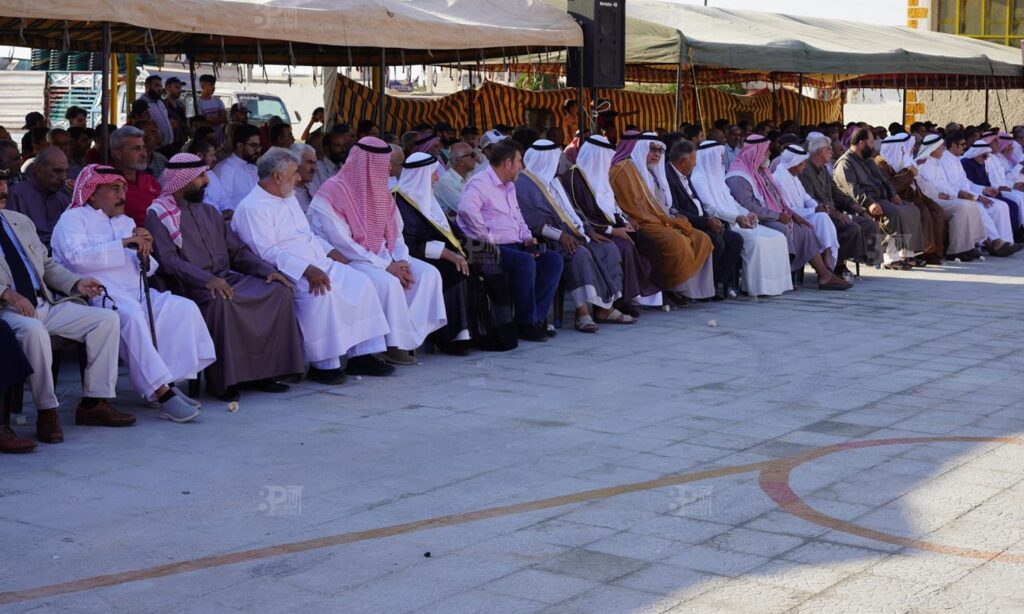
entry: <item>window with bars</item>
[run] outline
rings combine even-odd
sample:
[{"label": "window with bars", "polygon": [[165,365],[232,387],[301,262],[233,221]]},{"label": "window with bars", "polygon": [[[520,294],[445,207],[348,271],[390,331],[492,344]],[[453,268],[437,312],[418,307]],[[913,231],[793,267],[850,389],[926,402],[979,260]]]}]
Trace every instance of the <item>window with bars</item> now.
[{"label": "window with bars", "polygon": [[1021,38],[1024,38],[1024,0],[934,0],[932,6],[935,21],[934,26],[937,31],[980,39],[1019,47]]}]

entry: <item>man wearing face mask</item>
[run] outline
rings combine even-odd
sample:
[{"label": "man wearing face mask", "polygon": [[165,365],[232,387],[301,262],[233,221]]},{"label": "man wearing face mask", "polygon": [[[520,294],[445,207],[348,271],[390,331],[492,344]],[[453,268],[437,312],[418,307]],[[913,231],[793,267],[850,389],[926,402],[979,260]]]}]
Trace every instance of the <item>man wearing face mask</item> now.
[{"label": "man wearing face mask", "polygon": [[874,160],[876,153],[874,136],[869,128],[857,128],[851,135],[849,149],[836,161],[834,177],[840,189],[857,201],[877,221],[885,236],[883,244],[885,268],[893,270],[908,270],[916,266],[925,266],[926,262],[918,256],[924,252],[924,234],[919,210],[911,203],[903,202],[882,175]]},{"label": "man wearing face mask", "polygon": [[[190,421],[199,415],[199,403],[175,388],[175,382],[194,378],[215,360],[215,349],[201,314],[192,300],[151,289],[146,299],[140,298],[140,275],[152,276],[160,265],[151,257],[152,237],[146,229],[137,227],[125,213],[125,181],[113,168],[91,165],[85,168],[77,181],[70,208],[62,215],[53,232],[52,243],[55,260],[74,273],[94,275],[104,287],[104,293],[91,299],[93,305],[114,310],[119,316],[123,359],[127,363],[129,380],[139,395],[160,405],[159,418],[181,423]],[[151,304],[152,321],[147,315],[147,304]]]},{"label": "man wearing face mask", "polygon": [[301,338],[296,321],[291,283],[271,265],[252,252],[225,223],[218,210],[204,201],[208,170],[205,161],[195,155],[184,153],[173,156],[166,166],[163,192],[148,209],[146,227],[153,237],[154,253],[161,263],[161,274],[183,295],[195,301],[202,313],[215,344],[218,361],[206,370],[208,392],[227,402],[238,400],[240,383],[251,382],[252,387],[267,392],[285,392],[289,387],[274,381],[275,377],[304,371]]}]

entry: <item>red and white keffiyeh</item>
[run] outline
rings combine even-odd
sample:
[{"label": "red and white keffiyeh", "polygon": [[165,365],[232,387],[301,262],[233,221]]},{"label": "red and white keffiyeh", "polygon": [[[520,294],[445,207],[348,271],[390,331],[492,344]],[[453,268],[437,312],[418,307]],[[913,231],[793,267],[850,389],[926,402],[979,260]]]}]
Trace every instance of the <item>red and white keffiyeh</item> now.
[{"label": "red and white keffiyeh", "polygon": [[187,186],[208,170],[208,166],[196,155],[187,153],[180,153],[173,156],[167,163],[162,177],[163,181],[163,188],[160,196],[153,200],[148,210],[155,212],[161,224],[167,229],[173,242],[178,248],[182,248],[182,242],[180,226],[181,211],[173,195]]},{"label": "red and white keffiyeh", "polygon": [[112,167],[98,164],[90,164],[83,169],[76,180],[72,196],[71,208],[82,206],[87,204],[99,186],[119,183],[126,186],[126,180],[120,172]]},{"label": "red and white keffiyeh", "polygon": [[392,251],[398,232],[398,227],[395,219],[396,205],[388,188],[391,148],[383,141],[375,137],[365,137],[357,142],[350,152],[346,163],[336,175],[325,182],[317,194],[326,198],[336,213],[343,218],[348,225],[356,242],[375,255],[380,253],[382,246],[386,246],[388,252]]}]

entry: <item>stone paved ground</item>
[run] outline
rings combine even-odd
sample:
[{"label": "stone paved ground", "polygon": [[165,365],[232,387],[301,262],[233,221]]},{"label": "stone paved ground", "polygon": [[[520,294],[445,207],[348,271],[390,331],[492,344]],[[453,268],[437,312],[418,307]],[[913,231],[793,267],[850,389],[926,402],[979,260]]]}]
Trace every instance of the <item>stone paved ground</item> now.
[{"label": "stone paved ground", "polygon": [[140,425],[127,431],[67,427],[68,442],[24,457],[0,457],[0,610],[41,612],[564,612],[1008,612],[1024,610],[1024,485],[1022,353],[1022,262],[1021,257],[900,275],[871,270],[850,293],[822,293],[810,288],[774,300],[693,306],[669,314],[648,312],[637,327],[606,327],[596,337],[565,330],[555,341],[502,355],[478,354],[464,360],[430,355],[388,380],[353,382],[334,389],[303,383],[284,396],[246,397],[236,415],[210,400],[200,423],[181,426],[164,423],[140,407]]}]

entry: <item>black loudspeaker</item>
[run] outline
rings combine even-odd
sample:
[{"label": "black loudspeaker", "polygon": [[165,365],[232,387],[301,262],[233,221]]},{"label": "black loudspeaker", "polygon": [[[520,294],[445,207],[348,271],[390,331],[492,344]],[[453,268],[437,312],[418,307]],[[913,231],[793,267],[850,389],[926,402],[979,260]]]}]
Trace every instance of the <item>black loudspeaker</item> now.
[{"label": "black loudspeaker", "polygon": [[580,24],[584,37],[584,46],[580,48],[570,48],[567,57],[567,84],[572,87],[623,88],[625,84],[625,0],[567,0],[567,12]]}]

